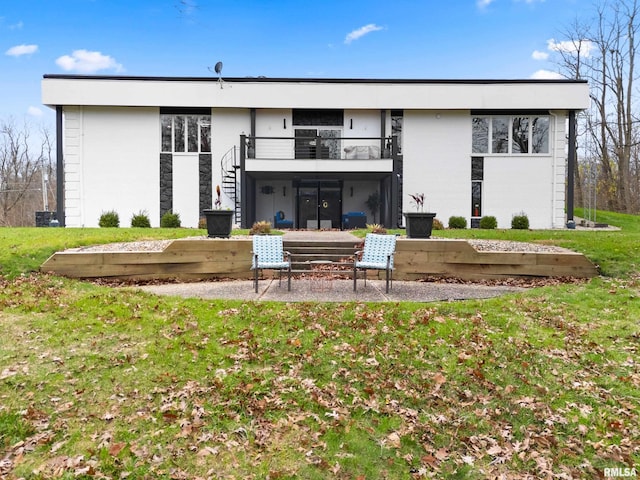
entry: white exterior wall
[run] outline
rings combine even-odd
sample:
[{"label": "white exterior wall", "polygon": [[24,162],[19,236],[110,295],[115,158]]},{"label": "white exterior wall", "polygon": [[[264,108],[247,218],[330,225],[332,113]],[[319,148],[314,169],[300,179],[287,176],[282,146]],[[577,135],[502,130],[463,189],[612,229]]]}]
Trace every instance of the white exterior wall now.
[{"label": "white exterior wall", "polygon": [[159,149],[160,141],[159,108],[81,107],[77,108],[65,108],[65,179],[66,225],[72,227],[97,227],[102,212],[114,210],[119,214],[121,226],[130,226],[131,216],[144,210],[148,215],[152,226],[159,226]]},{"label": "white exterior wall", "polygon": [[548,156],[486,156],[484,164],[483,201],[482,211],[483,216],[492,215],[496,217],[499,228],[510,228],[512,216],[524,213],[529,217],[530,228],[551,228],[552,212],[551,194],[552,190],[552,158]]},{"label": "white exterior wall", "polygon": [[565,165],[566,151],[565,128],[565,114],[561,113],[557,116],[550,116],[550,152],[547,156],[543,154],[527,155],[484,155],[483,216],[490,215],[496,216],[499,228],[510,228],[513,216],[524,213],[529,218],[530,228],[536,229],[563,228],[565,223]]},{"label": "white exterior wall", "polygon": [[408,194],[425,193],[425,211],[435,212],[438,218],[446,224],[449,216],[454,215],[469,217],[471,198],[470,161],[471,141],[471,117],[468,111],[422,111],[408,110],[404,112],[403,136],[404,140],[403,155],[404,160],[403,183],[404,195],[402,199],[403,212],[415,212],[415,208]]},{"label": "white exterior wall", "polygon": [[199,180],[199,155],[196,153],[173,153],[172,164],[172,212],[179,214],[182,227],[193,228],[197,228],[199,221],[200,204],[199,199],[200,184]]},{"label": "white exterior wall", "polygon": [[[221,183],[220,160],[237,143],[241,132],[250,135],[250,108],[256,108],[256,136],[293,138],[292,108],[344,108],[343,138],[380,137],[380,109],[387,110],[387,135],[391,134],[389,115],[391,109],[404,110],[403,139],[403,211],[413,211],[408,193],[426,193],[426,210],[434,211],[445,224],[451,215],[471,216],[471,110],[551,110],[550,155],[511,156],[485,155],[482,215],[495,215],[501,228],[509,228],[512,215],[525,211],[533,228],[565,227],[566,111],[588,107],[588,84],[572,82],[417,81],[413,82],[376,81],[298,80],[252,81],[228,79],[221,89],[218,83],[209,79],[59,78],[43,79],[43,103],[64,106],[65,213],[67,226],[96,226],[101,212],[113,209],[119,212],[122,226],[128,225],[132,214],[145,209],[153,225],[159,224],[159,106],[212,107],[212,159],[213,189]],[[391,159],[294,160],[292,141],[286,140],[290,153],[272,156],[281,160],[247,159],[247,171],[356,172],[392,172]],[[174,155],[174,208],[185,221],[186,212],[197,209],[198,171],[197,155]],[[280,195],[286,183],[271,182],[277,191],[270,205],[258,195],[257,218],[272,220],[273,211],[283,210],[290,219],[293,214],[293,191]],[[345,181],[344,211],[363,210],[371,185],[354,183],[355,196],[347,198],[351,182]],[[232,207],[231,200],[223,196],[223,207]],[[354,139],[354,144],[369,143]]]},{"label": "white exterior wall", "polygon": [[63,118],[63,137],[65,184],[64,197],[65,211],[65,218],[66,226],[73,227],[79,227],[83,226],[82,184],[82,164],[81,160],[83,131],[82,133],[82,109],[79,107],[65,107]]},{"label": "white exterior wall", "polygon": [[552,126],[555,124],[555,130],[552,129],[550,144],[554,157],[552,168],[552,228],[565,228],[566,224],[566,165],[568,144],[566,139],[568,123],[567,112],[561,111],[559,112],[551,112]]},{"label": "white exterior wall", "polygon": [[[381,119],[379,110],[350,110],[348,109],[344,111],[344,118],[343,137],[347,138],[368,137],[381,137],[380,125]],[[358,144],[367,145],[372,141],[360,140],[360,142],[349,143],[356,145]],[[390,135],[390,131],[387,133]]]},{"label": "white exterior wall", "polygon": [[[222,186],[221,169],[221,160],[234,146],[238,146],[240,134],[243,132],[248,135],[250,134],[250,113],[248,109],[231,109],[213,108],[212,113],[212,190],[215,198],[216,185]],[[222,194],[222,202],[223,208],[233,208],[233,201],[224,194]]]},{"label": "white exterior wall", "polygon": [[482,188],[482,216],[494,215],[497,219],[499,228],[510,228],[512,216],[523,212],[527,214],[531,228],[563,228],[565,220],[565,115],[550,116],[550,153],[546,155],[500,155],[471,153],[471,115],[469,111],[405,111],[403,135],[404,139],[404,184],[403,211],[416,211],[408,194],[425,193],[425,211],[435,212],[446,227],[450,216],[464,216],[470,226],[471,214],[471,156],[484,156],[484,178]]}]

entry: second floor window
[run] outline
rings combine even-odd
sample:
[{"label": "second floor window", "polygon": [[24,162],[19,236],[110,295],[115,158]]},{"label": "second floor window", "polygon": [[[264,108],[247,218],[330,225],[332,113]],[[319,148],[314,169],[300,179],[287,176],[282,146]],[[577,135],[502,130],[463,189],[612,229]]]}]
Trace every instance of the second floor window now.
[{"label": "second floor window", "polygon": [[548,116],[520,116],[497,115],[493,116],[472,116],[472,153],[501,154],[549,154],[549,137],[550,121]]},{"label": "second floor window", "polygon": [[170,114],[163,114],[161,117],[161,152],[181,153],[183,152],[196,153],[207,153],[211,152],[211,115],[192,115]]}]

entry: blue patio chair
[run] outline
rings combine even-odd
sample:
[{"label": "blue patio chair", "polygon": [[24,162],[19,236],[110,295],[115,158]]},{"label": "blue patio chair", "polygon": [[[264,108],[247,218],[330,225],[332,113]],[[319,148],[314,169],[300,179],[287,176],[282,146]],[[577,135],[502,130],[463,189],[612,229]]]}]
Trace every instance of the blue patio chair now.
[{"label": "blue patio chair", "polygon": [[252,265],[250,269],[254,270],[254,283],[256,294],[258,291],[258,286],[259,270],[266,269],[279,270],[279,285],[281,285],[282,275],[283,271],[286,271],[288,276],[288,290],[291,290],[291,254],[283,249],[283,236],[275,235],[253,235]]},{"label": "blue patio chair", "polygon": [[[366,288],[366,277],[368,269],[386,270],[386,292],[389,293],[390,281],[392,283],[392,277],[394,265],[394,258],[396,239],[396,235],[385,235],[368,233],[365,239],[364,250],[356,253],[354,260],[354,270],[353,275],[354,291],[356,291],[357,271],[359,269],[364,271],[364,279]],[[361,253],[361,257],[358,261],[358,259]]]},{"label": "blue patio chair", "polygon": [[274,228],[278,229],[283,228],[289,229],[293,228],[293,221],[289,220],[285,220],[285,213],[282,211],[278,211],[274,216]]}]

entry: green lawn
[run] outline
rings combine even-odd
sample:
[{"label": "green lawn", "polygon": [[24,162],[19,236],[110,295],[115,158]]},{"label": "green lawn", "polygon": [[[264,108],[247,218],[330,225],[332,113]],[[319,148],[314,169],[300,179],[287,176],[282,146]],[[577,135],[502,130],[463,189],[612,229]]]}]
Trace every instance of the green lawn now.
[{"label": "green lawn", "polygon": [[496,238],[551,243],[581,251],[599,265],[604,275],[588,282],[550,286],[490,300],[420,304],[293,304],[192,300],[164,297],[30,273],[54,251],[72,246],[155,237],[166,238],[199,234],[203,231],[146,229],[142,230],[0,229],[0,396],[0,478],[312,478],[360,479],[469,478],[599,478],[607,467],[640,469],[640,314],[638,262],[640,234],[638,217],[598,212],[598,220],[623,227],[620,232],[475,230],[435,232],[437,236]]}]

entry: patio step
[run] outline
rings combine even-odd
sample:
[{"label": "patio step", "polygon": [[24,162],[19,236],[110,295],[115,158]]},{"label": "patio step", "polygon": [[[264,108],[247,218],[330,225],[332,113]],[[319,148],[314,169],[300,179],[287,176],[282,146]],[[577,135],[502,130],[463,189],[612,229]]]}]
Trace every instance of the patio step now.
[{"label": "patio step", "polygon": [[[356,242],[332,241],[318,241],[311,240],[307,241],[284,241],[284,249],[291,253],[292,267],[293,270],[303,272],[311,270],[312,267],[321,268],[320,262],[326,262],[327,266],[335,268],[342,265],[346,265],[352,258],[354,254],[358,249]],[[340,261],[344,259],[349,261]]]}]

